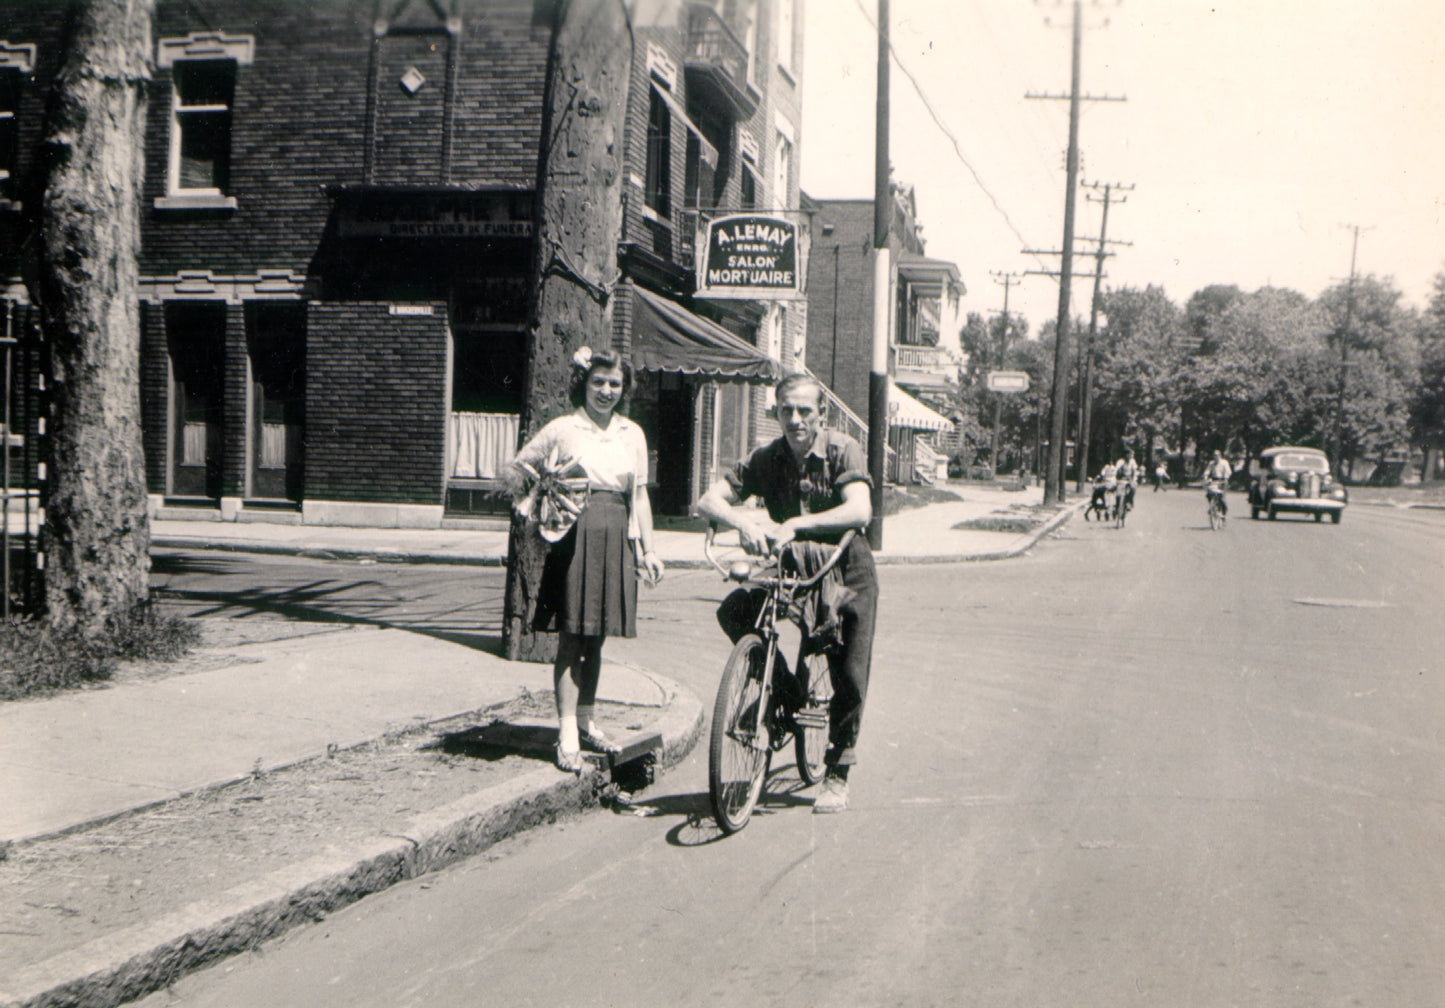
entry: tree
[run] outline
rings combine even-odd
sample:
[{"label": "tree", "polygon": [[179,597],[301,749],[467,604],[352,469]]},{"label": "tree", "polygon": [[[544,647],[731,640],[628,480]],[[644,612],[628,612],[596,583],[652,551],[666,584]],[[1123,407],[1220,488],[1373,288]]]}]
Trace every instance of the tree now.
[{"label": "tree", "polygon": [[1441,449],[1445,447],[1445,271],[1435,275],[1431,299],[1420,321],[1417,336],[1421,361],[1418,382],[1409,401],[1410,417],[1415,439],[1426,449],[1421,479],[1430,480],[1435,478]]},{"label": "tree", "polygon": [[1133,443],[1143,459],[1148,457],[1156,435],[1177,429],[1177,400],[1185,333],[1184,316],[1160,287],[1151,285],[1142,290],[1128,287],[1110,290],[1101,296],[1101,312],[1107,321],[1096,343],[1092,432],[1091,442],[1103,445],[1106,455],[1119,445]]},{"label": "tree", "polygon": [[54,368],[50,478],[45,530],[47,620],[91,637],[132,617],[149,598],[149,529],[140,419],[138,250],[147,84],[150,79],[151,28],[154,0],[77,0],[70,10],[69,41],[55,84],[44,138],[45,176],[39,223],[40,258],[32,296],[39,305]]}]

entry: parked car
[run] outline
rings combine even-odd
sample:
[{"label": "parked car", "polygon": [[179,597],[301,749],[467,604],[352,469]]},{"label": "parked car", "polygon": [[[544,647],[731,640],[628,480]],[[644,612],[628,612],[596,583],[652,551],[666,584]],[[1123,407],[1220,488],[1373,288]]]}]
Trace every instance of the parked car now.
[{"label": "parked car", "polygon": [[1340,523],[1348,498],[1347,488],[1332,476],[1327,456],[1318,449],[1279,445],[1260,452],[1258,469],[1250,482],[1249,501],[1252,517],[1258,519],[1263,512],[1272,520],[1281,512],[1296,512],[1314,515],[1318,523],[1327,513],[1335,524]]}]

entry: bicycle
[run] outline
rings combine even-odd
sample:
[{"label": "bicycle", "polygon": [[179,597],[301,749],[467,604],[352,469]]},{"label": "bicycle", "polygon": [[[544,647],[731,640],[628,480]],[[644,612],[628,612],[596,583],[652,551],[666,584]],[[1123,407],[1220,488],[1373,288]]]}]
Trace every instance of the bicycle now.
[{"label": "bicycle", "polygon": [[798,548],[791,542],[770,558],[735,561],[725,568],[713,553],[716,525],[708,526],[703,548],[708,561],[728,580],[742,584],[751,583],[762,589],[762,604],[750,630],[736,641],[725,665],[715,701],[709,741],[709,793],[715,819],[724,832],[732,835],[745,827],[761,795],[773,753],[785,747],[790,738],[794,741],[797,768],[804,785],[817,784],[824,776],[833,685],[827,655],[811,645],[806,633],[800,646],[795,673],[789,673],[780,646],[779,616],[796,620],[801,602],[837,564],[856,533],[850,529],[815,573],[804,577]]},{"label": "bicycle", "polygon": [[1211,530],[1218,530],[1224,528],[1226,521],[1223,499],[1223,490],[1216,484],[1206,484],[1207,505],[1209,526]]},{"label": "bicycle", "polygon": [[1134,487],[1132,483],[1125,483],[1121,482],[1116,489],[1112,515],[1115,528],[1123,528],[1128,511],[1132,509],[1134,501]]}]

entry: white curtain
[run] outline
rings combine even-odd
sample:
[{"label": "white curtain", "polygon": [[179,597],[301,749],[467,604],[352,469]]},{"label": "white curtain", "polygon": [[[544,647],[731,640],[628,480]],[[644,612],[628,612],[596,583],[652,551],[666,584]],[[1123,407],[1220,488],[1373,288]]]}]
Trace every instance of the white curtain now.
[{"label": "white curtain", "polygon": [[450,476],[454,478],[495,478],[503,465],[511,459],[516,451],[520,417],[514,414],[472,413],[451,413],[449,418],[447,452],[451,461]]}]

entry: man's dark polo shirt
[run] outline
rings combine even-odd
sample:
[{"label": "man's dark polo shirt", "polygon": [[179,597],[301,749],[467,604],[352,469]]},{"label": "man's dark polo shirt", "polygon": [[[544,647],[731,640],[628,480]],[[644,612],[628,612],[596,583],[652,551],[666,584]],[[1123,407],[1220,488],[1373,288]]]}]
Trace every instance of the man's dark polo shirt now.
[{"label": "man's dark polo shirt", "polygon": [[[756,495],[762,499],[773,522],[780,523],[804,513],[817,513],[837,507],[843,502],[842,488],[849,483],[861,481],[870,485],[865,454],[857,442],[849,436],[824,427],[819,431],[800,468],[784,436],[755,450],[747,460],[738,462],[725,476],[740,501]],[[803,532],[797,538],[836,543],[844,533],[836,531],[829,533]]]}]

